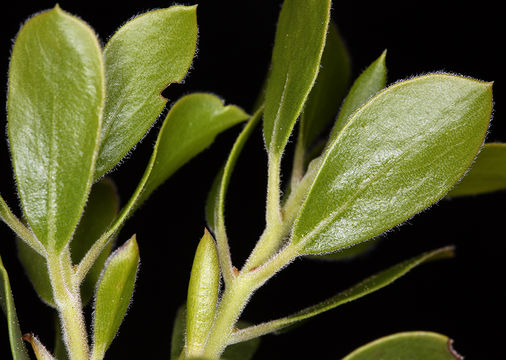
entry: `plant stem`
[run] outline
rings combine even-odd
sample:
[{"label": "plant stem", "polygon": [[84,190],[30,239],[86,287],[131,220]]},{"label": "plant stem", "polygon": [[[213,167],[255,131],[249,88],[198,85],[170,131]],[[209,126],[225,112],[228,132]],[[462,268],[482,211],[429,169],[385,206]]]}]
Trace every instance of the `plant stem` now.
[{"label": "plant stem", "polygon": [[268,172],[267,197],[266,208],[266,227],[264,232],[254,248],[243,269],[245,272],[261,265],[271,257],[279,248],[283,239],[280,235],[282,225],[282,221],[280,201],[280,168],[281,156],[269,155]]},{"label": "plant stem", "polygon": [[58,310],[63,334],[63,339],[71,360],[89,360],[89,352],[87,336],[81,300],[79,286],[76,287],[72,279],[73,273],[69,250],[67,246],[60,255],[51,251],[47,258],[47,265],[53,291],[54,300]]},{"label": "plant stem", "polygon": [[218,307],[217,314],[205,345],[203,355],[207,359],[218,359],[223,351],[227,346],[235,325],[246,304],[255,291],[260,287],[280,270],[291,262],[297,256],[296,247],[289,245],[263,265],[253,271],[243,272],[239,274],[225,291]]},{"label": "plant stem", "polygon": [[294,155],[290,182],[290,186],[293,190],[301,180],[304,174],[304,168],[305,150],[303,145],[302,138],[299,133],[295,150]]}]

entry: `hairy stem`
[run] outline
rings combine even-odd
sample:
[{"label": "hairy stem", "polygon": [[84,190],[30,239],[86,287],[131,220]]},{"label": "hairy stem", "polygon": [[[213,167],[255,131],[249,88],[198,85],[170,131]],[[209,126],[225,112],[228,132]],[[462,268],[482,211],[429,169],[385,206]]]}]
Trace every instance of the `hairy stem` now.
[{"label": "hairy stem", "polygon": [[47,265],[53,291],[54,300],[58,310],[63,334],[63,339],[71,360],[89,360],[89,351],[87,335],[81,301],[79,286],[75,286],[72,280],[73,271],[70,257],[70,253],[67,246],[60,255],[52,252],[47,256]]},{"label": "hairy stem", "polygon": [[239,274],[225,291],[218,307],[217,313],[206,343],[203,354],[204,358],[213,359],[218,359],[228,344],[237,321],[248,301],[256,290],[260,287],[280,270],[291,262],[297,255],[295,247],[289,245],[264,264],[253,271],[243,272]]},{"label": "hairy stem", "polygon": [[269,156],[267,193],[266,212],[266,228],[247,261],[244,267],[244,271],[248,271],[261,265],[271,257],[279,248],[283,239],[280,235],[282,227],[282,219],[280,201],[280,168],[281,156]]}]

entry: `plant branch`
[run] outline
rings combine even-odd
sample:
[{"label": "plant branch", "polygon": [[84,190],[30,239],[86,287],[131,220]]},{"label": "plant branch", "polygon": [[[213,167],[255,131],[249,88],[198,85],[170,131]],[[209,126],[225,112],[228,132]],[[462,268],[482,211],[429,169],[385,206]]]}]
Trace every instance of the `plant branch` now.
[{"label": "plant branch", "polygon": [[295,247],[290,244],[261,266],[252,271],[240,273],[225,291],[219,305],[213,326],[209,334],[203,354],[207,358],[217,360],[227,345],[232,334],[236,322],[253,293],[280,270],[289,264],[298,254]]},{"label": "plant branch", "polygon": [[53,296],[58,310],[63,332],[63,339],[69,353],[71,360],[89,360],[89,351],[87,335],[82,306],[79,286],[76,286],[72,280],[72,265],[69,250],[67,246],[60,255],[52,251],[47,258],[47,266],[53,292]]}]

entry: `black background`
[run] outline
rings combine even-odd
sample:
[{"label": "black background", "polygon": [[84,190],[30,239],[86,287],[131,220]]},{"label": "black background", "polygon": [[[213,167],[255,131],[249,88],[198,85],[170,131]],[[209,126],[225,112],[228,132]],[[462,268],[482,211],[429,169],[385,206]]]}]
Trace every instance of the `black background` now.
[{"label": "black background", "polygon": [[[366,276],[423,251],[450,244],[457,246],[457,258],[422,266],[386,289],[317,317],[289,333],[264,337],[255,359],[323,358],[337,359],[364,343],[390,333],[409,330],[430,330],[444,333],[455,339],[455,348],[469,359],[502,358],[505,315],[504,263],[506,232],[504,228],[506,193],[440,202],[384,236],[374,251],[354,261],[337,263],[299,260],[280,273],[253,297],[244,314],[246,320],[257,322],[288,314],[332,295]],[[506,141],[504,71],[503,11],[490,1],[460,3],[400,2],[335,2],[332,13],[352,56],[354,78],[386,48],[390,82],[418,74],[439,70],[462,74],[494,82],[495,111],[487,141]],[[129,222],[119,236],[119,244],[136,232],[141,250],[141,265],[133,303],[116,339],[107,354],[110,359],[166,359],[169,355],[172,322],[177,308],[184,300],[193,254],[204,227],[204,203],[209,186],[240,128],[236,127],[217,138],[216,143],[182,169],[157,191]],[[280,1],[221,1],[201,0],[198,8],[199,51],[185,84],[172,85],[166,92],[171,102],[190,92],[208,91],[223,97],[226,101],[250,110],[268,66]],[[227,221],[235,265],[242,263],[263,229],[266,155],[263,148],[261,132],[257,131],[245,150],[232,180],[227,211]],[[13,235],[3,223],[0,227],[0,252],[10,277],[23,332],[34,332],[45,344],[51,344],[53,336],[48,329],[52,321],[51,310],[39,302],[16,258]],[[103,42],[127,19],[146,10],[171,5],[168,1],[114,2],[98,1],[75,2],[61,0],[61,8],[81,17],[93,26]],[[0,73],[5,84],[12,41],[24,19],[33,13],[54,6],[51,1],[19,1],[1,13]],[[124,205],[140,179],[160,125],[159,121],[128,160],[112,175]],[[19,212],[6,140],[0,142],[0,192],[10,206]],[[6,326],[3,319],[0,326],[0,359],[9,359]],[[6,126],[3,115],[0,127]],[[4,85],[1,97],[6,98]]]}]

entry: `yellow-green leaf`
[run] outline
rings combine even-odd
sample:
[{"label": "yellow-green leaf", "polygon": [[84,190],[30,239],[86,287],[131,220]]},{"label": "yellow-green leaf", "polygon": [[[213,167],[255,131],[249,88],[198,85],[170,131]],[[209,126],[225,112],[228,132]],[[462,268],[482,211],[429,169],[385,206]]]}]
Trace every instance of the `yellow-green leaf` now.
[{"label": "yellow-green leaf", "polygon": [[455,351],[452,346],[453,341],[446,336],[437,333],[421,331],[415,331],[411,332],[404,332],[391,335],[378,339],[359,348],[342,359],[345,360],[392,360],[396,359],[423,360],[463,360],[464,358]]},{"label": "yellow-green leaf", "polygon": [[68,14],[57,6],[53,9],[37,14],[26,22],[16,37],[9,69],[8,108],[8,134],[18,191],[28,224],[42,244],[52,251],[60,251],[71,238],[83,210],[92,181],[100,136],[104,91],[104,70],[101,49],[97,39],[91,28],[81,20]]},{"label": "yellow-green leaf", "polygon": [[482,194],[506,189],[506,144],[502,143],[487,143],[484,146],[475,161],[470,170],[465,176],[446,196],[450,197],[472,195]]},{"label": "yellow-green leaf", "polygon": [[137,273],[139,262],[139,251],[135,236],[134,236],[122,246],[112,253],[107,262],[96,290],[94,307],[93,330],[93,346],[92,359],[102,359],[107,349],[113,340],[125,315],[131,300]]},{"label": "yellow-green leaf", "polygon": [[321,60],[321,66],[315,84],[310,93],[306,103],[301,117],[299,134],[300,140],[304,149],[309,149],[318,137],[335,118],[344,97],[350,81],[351,69],[349,55],[335,24],[331,22],[329,25],[325,46]]},{"label": "yellow-green leaf", "polygon": [[189,357],[201,355],[202,348],[206,341],[208,333],[212,325],[219,294],[220,270],[218,256],[215,243],[210,233],[206,229],[196,251],[192,268],[188,289],[186,323],[186,355]]},{"label": "yellow-green leaf", "polygon": [[384,51],[378,59],[377,59],[365,70],[361,74],[354,82],[339,112],[338,116],[331,132],[329,143],[333,141],[344,126],[351,115],[372,97],[386,86],[386,79],[387,71],[385,63],[386,51]]},{"label": "yellow-green leaf", "polygon": [[112,37],[106,45],[104,52],[107,86],[106,100],[100,150],[95,177],[98,178],[115,166],[146,133],[160,114],[168,100],[160,95],[169,84],[182,81],[192,62],[196,49],[197,31],[196,6],[173,6],[168,8],[151,11],[136,17],[123,25]]},{"label": "yellow-green leaf", "polygon": [[440,199],[463,175],[474,159],[483,142],[489,123],[492,107],[492,93],[491,84],[464,77],[444,74],[430,74],[396,83],[375,96],[355,112],[323,156],[319,170],[299,213],[293,229],[292,240],[302,254],[317,254],[335,251],[374,237],[399,224]]}]

